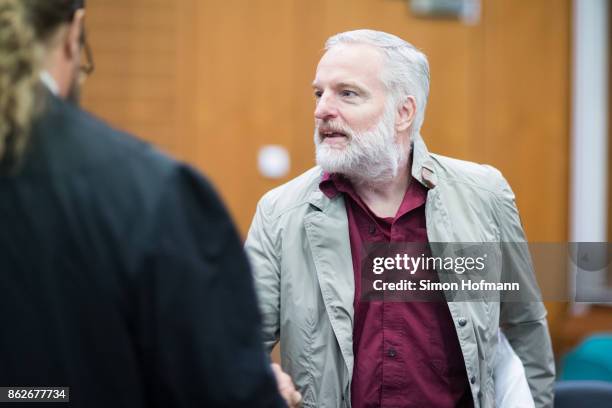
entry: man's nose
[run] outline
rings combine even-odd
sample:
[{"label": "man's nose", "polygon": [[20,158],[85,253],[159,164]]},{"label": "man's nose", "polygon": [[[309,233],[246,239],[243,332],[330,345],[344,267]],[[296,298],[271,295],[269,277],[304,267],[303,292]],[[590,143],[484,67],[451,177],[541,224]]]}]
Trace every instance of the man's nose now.
[{"label": "man's nose", "polygon": [[338,111],[335,103],[332,96],[328,94],[324,93],[317,102],[315,110],[315,118],[321,120],[327,120],[332,119],[338,116]]}]

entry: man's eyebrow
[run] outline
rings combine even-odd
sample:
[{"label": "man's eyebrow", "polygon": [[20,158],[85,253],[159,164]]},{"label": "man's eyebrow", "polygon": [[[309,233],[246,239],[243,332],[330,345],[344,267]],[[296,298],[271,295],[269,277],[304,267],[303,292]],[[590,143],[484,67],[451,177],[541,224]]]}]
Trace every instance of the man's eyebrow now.
[{"label": "man's eyebrow", "polygon": [[[364,87],[361,86],[357,83],[349,81],[344,81],[338,83],[333,86],[336,88],[353,88],[358,90],[366,94],[369,94]],[[312,87],[316,89],[320,88],[320,84],[316,81],[312,81]]]},{"label": "man's eyebrow", "polygon": [[337,87],[342,88],[354,88],[364,92],[366,92],[367,91],[363,87],[358,84],[354,82],[348,81],[344,81],[346,82],[341,82],[337,84]]}]

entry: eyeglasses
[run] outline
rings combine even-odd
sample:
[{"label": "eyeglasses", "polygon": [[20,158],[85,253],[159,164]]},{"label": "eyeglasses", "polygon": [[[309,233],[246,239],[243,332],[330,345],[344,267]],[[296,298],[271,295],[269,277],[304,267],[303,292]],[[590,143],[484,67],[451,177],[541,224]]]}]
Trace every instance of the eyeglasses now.
[{"label": "eyeglasses", "polygon": [[84,28],[81,35],[81,41],[83,53],[82,56],[83,61],[79,68],[81,73],[84,77],[91,75],[94,71],[95,66],[94,63],[93,54],[90,47],[86,36]]}]

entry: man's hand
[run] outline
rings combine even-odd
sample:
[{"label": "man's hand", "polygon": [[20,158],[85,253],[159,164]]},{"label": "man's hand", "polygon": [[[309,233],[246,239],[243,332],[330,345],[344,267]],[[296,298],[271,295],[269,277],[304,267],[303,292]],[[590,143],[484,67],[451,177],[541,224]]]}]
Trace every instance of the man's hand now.
[{"label": "man's hand", "polygon": [[276,363],[272,363],[271,365],[276,378],[279,393],[280,393],[289,407],[290,408],[299,408],[301,405],[302,396],[295,388],[290,376],[283,372],[280,366]]}]

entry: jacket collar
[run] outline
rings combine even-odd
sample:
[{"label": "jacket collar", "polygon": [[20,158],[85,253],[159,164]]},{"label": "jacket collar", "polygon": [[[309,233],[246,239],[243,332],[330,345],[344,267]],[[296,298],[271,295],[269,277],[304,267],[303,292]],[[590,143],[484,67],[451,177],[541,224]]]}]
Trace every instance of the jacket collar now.
[{"label": "jacket collar", "polygon": [[426,187],[430,189],[435,188],[438,182],[438,178],[436,177],[434,163],[432,158],[420,134],[420,133],[413,136],[412,149],[412,165],[411,174],[413,178],[417,180]]}]

